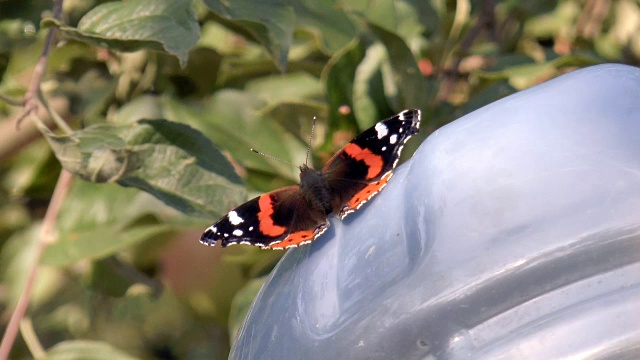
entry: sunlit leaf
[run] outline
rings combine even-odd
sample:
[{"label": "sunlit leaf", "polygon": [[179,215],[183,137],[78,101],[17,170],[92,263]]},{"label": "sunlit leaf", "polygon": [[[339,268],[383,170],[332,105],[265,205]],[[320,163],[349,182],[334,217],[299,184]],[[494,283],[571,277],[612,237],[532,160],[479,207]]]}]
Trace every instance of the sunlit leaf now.
[{"label": "sunlit leaf", "polygon": [[57,242],[47,247],[41,259],[41,263],[49,265],[64,266],[83,259],[99,259],[110,255],[136,244],[153,237],[158,237],[169,232],[173,227],[163,224],[155,224],[157,225],[136,226],[129,229],[121,229],[119,225],[103,226],[85,230],[80,229],[76,231],[68,233]]},{"label": "sunlit leaf", "polygon": [[252,280],[236,294],[231,305],[229,317],[229,335],[233,343],[236,338],[244,320],[254,300],[265,281],[267,277],[263,277]]},{"label": "sunlit leaf", "polygon": [[229,163],[210,141],[199,132],[189,126],[164,120],[142,120],[128,125],[95,125],[68,135],[57,135],[43,129],[57,157],[66,169],[81,178],[93,182],[117,182],[124,186],[133,186],[148,192],[174,208],[188,214],[208,215],[219,215],[238,203],[245,196],[240,180]]},{"label": "sunlit leaf", "polygon": [[182,65],[186,64],[188,52],[197,42],[199,35],[199,27],[189,1],[173,0],[141,0],[137,1],[107,2],[96,7],[83,16],[79,23],[77,29],[50,18],[43,20],[43,26],[56,26],[68,36],[74,39],[95,45],[121,51],[135,51],[143,49],[150,49],[158,51],[164,51],[176,56]]},{"label": "sunlit leaf", "polygon": [[238,30],[264,46],[273,58],[277,66],[282,70],[286,69],[288,52],[291,45],[295,21],[295,15],[293,7],[283,0],[272,0],[267,2],[247,0],[235,0],[231,2],[216,0],[204,0],[204,3],[208,6],[231,26],[234,30]]},{"label": "sunlit leaf", "polygon": [[[419,70],[416,60],[404,40],[397,35],[373,24],[369,24],[372,31],[384,45],[387,50],[391,66],[397,82],[397,102],[393,104],[395,109],[422,108],[428,103],[429,97],[427,82]],[[392,85],[387,82],[387,86]]]},{"label": "sunlit leaf", "polygon": [[353,40],[357,34],[356,26],[353,21],[339,5],[336,1],[327,1],[303,0],[301,1],[292,1],[291,4],[294,7],[296,15],[296,25],[317,35],[321,39],[323,47],[328,51],[332,53],[339,50]]},{"label": "sunlit leaf", "polygon": [[105,342],[82,340],[77,340],[75,341],[64,341],[57,344],[48,351],[45,358],[47,360],[110,360],[114,359],[125,360],[134,360],[135,358]]}]

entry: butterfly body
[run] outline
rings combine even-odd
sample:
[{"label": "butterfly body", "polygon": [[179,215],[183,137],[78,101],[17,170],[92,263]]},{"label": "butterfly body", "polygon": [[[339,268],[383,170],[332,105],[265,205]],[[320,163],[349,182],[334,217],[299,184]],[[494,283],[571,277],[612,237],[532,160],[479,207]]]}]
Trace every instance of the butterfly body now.
[{"label": "butterfly body", "polygon": [[283,249],[311,242],[327,230],[329,226],[328,215],[335,214],[341,219],[359,208],[381,190],[390,179],[405,142],[419,130],[420,118],[420,110],[406,110],[390,118],[379,122],[373,127],[364,131],[333,156],[321,170],[313,170],[306,165],[300,166],[300,184],[286,187],[261,195],[236,208],[205,230],[200,241],[207,245],[214,245],[219,240],[223,247],[235,244],[249,244],[272,249]]}]

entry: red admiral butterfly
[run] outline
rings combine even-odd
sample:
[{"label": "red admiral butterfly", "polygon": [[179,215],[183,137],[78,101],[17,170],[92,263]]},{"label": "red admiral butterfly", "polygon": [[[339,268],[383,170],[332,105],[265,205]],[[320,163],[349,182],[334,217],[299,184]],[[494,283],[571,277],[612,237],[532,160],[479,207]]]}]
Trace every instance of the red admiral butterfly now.
[{"label": "red admiral butterfly", "polygon": [[420,110],[410,109],[380,122],[359,135],[332,157],[320,171],[310,169],[306,164],[300,167],[300,185],[288,186],[262,195],[251,200],[236,208],[205,230],[199,242],[212,246],[220,239],[222,247],[235,244],[249,244],[271,249],[283,249],[309,243],[326,231],[329,226],[328,216],[334,212],[341,219],[358,209],[382,189],[390,179],[405,143],[411,136],[419,131],[420,119]]}]

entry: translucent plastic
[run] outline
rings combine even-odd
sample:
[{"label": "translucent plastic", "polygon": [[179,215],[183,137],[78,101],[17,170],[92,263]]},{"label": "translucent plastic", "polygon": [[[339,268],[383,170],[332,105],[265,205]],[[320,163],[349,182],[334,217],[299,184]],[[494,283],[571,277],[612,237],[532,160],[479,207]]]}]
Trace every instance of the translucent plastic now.
[{"label": "translucent plastic", "polygon": [[451,123],[429,136],[409,162],[400,167],[384,192],[342,223],[333,216],[330,230],[313,244],[287,252],[254,303],[230,359],[545,359],[567,357],[640,359],[640,69],[621,65],[599,65],[568,74],[496,102]]}]

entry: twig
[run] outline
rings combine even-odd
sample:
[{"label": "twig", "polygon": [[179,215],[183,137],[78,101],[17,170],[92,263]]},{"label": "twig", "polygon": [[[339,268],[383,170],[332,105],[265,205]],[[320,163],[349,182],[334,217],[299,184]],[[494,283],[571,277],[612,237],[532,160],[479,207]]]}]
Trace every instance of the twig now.
[{"label": "twig", "polygon": [[[19,330],[20,324],[28,307],[32,290],[35,284],[39,260],[47,246],[53,241],[52,232],[58,213],[72,181],[72,174],[62,169],[50,203],[44,218],[40,237],[34,255],[33,263],[29,269],[25,285],[0,343],[0,360],[4,360],[8,358]],[[23,119],[31,115],[38,107],[38,95],[42,79],[45,72],[48,58],[55,37],[56,29],[52,27],[49,30],[40,59],[34,68],[30,84],[23,100],[24,107],[23,112],[16,121],[17,128]],[[62,15],[63,0],[54,0],[53,11],[55,19],[60,19]]]},{"label": "twig", "polygon": [[591,39],[595,38],[602,28],[602,24],[605,19],[611,5],[610,1],[597,0],[599,1],[589,0],[584,7],[582,12],[576,24],[576,30],[577,34],[587,39]]},{"label": "twig", "polygon": [[52,232],[58,214],[64,199],[70,187],[72,179],[72,174],[63,169],[60,174],[52,198],[45,215],[42,226],[40,238],[35,251],[33,262],[29,270],[24,290],[22,292],[0,344],[0,360],[7,359],[18,332],[20,322],[24,315],[29,304],[30,296],[35,282],[39,261],[45,249],[54,239]]},{"label": "twig", "polygon": [[25,317],[20,323],[20,332],[24,341],[26,344],[34,359],[46,359],[46,352],[42,345],[38,339],[31,320],[29,317]]},{"label": "twig", "polygon": [[17,99],[14,98],[4,94],[0,93],[0,100],[1,100],[13,106],[22,106],[23,104],[23,102],[21,100]]},{"label": "twig", "polygon": [[[21,122],[35,111],[38,105],[38,100],[37,96],[43,76],[45,72],[49,54],[55,38],[56,29],[55,27],[51,27],[48,32],[40,58],[35,66],[28,89],[23,99],[24,109],[22,114],[18,118],[16,122],[16,128],[19,128]],[[62,15],[62,10],[63,0],[54,0],[53,10],[54,18],[56,19],[60,19]]]},{"label": "twig", "polygon": [[[62,117],[51,107],[49,103],[44,96],[39,88],[38,90],[38,97],[40,102],[41,102],[56,125],[61,129],[68,135],[73,134],[73,130],[69,127]],[[37,118],[37,114],[35,117]]]}]

